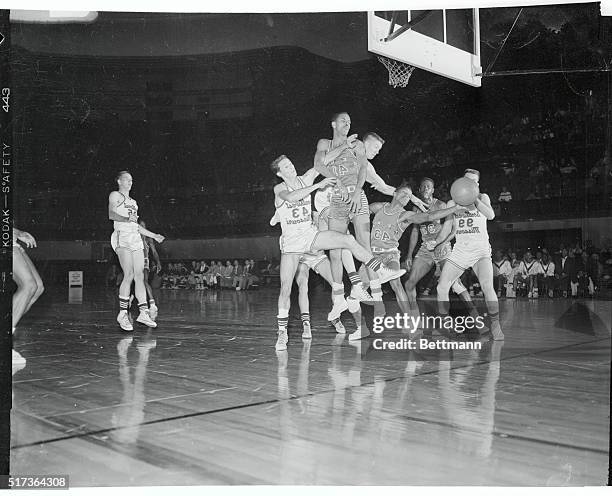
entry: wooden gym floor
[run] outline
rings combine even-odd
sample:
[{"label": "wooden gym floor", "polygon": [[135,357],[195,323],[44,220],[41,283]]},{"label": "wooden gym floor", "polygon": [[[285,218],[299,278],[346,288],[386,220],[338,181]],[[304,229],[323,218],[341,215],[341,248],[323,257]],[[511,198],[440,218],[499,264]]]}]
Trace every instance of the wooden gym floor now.
[{"label": "wooden gym floor", "polygon": [[[111,289],[85,289],[82,303],[69,304],[67,290],[50,288],[24,318],[15,335],[15,348],[28,360],[25,368],[13,371],[13,404],[11,430],[11,473],[16,474],[69,474],[71,486],[251,484],[435,485],[601,485],[607,483],[609,423],[611,301],[580,300],[505,300],[501,304],[505,343],[485,343],[481,351],[440,352],[426,360],[371,360],[361,355],[373,342],[350,343],[325,323],[330,294],[319,287],[310,298],[314,339],[302,343],[297,304],[293,303],[288,353],[274,351],[277,289],[244,292],[160,290],[158,328],[152,331],[138,327],[134,333],[123,333],[116,324],[117,301]],[[342,320],[352,330],[349,313]]]}]

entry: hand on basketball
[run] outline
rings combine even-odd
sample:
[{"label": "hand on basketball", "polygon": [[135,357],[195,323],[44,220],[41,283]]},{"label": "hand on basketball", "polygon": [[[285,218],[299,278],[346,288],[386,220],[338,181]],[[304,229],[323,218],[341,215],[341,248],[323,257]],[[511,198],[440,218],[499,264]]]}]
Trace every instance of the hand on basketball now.
[{"label": "hand on basketball", "polygon": [[330,178],[325,178],[325,179],[318,183],[318,189],[322,190],[323,189],[327,188],[327,187],[335,185],[337,181],[337,178],[333,177],[328,177]]},{"label": "hand on basketball", "polygon": [[30,234],[24,231],[19,231],[17,235],[17,239],[23,242],[28,248],[32,248],[37,247],[37,244],[35,238]]},{"label": "hand on basketball", "polygon": [[358,135],[357,134],[353,134],[349,136],[348,136],[346,141],[348,148],[354,148],[356,145],[355,141],[356,141]]},{"label": "hand on basketball", "polygon": [[469,210],[468,206],[458,205],[459,204],[455,205],[455,212],[463,212]]}]

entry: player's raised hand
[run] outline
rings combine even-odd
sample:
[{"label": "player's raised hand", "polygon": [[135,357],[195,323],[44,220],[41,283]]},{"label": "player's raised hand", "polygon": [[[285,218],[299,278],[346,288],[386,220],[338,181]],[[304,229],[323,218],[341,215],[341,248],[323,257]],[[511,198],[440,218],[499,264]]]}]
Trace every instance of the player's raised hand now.
[{"label": "player's raised hand", "polygon": [[328,186],[332,186],[336,184],[337,180],[338,179],[334,177],[324,178],[321,182],[318,183],[318,189],[322,190],[323,189],[327,188]]},{"label": "player's raised hand", "polygon": [[356,146],[357,134],[353,134],[349,136],[348,136],[346,141],[349,148],[353,148]]},{"label": "player's raised hand", "polygon": [[423,212],[427,211],[427,206],[424,202],[414,195],[413,196],[412,194],[410,199],[413,204]]},{"label": "player's raised hand", "polygon": [[17,231],[16,234],[17,239],[25,243],[28,248],[32,248],[37,247],[37,244],[35,239],[32,235],[27,232],[23,231]]}]

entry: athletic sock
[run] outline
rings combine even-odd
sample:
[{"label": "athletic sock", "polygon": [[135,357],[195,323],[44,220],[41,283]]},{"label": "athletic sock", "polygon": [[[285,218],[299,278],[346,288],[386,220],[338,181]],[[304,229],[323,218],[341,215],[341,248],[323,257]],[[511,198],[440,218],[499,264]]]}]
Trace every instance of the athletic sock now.
[{"label": "athletic sock", "polygon": [[127,312],[129,304],[130,298],[129,300],[129,296],[125,297],[119,296],[119,302],[120,310],[123,312]]},{"label": "athletic sock", "polygon": [[148,306],[147,303],[139,303],[138,306],[139,310],[141,313],[146,311],[148,310]]},{"label": "athletic sock", "polygon": [[332,300],[335,301],[339,298],[343,298],[344,296],[344,285],[339,283],[332,283]]},{"label": "athletic sock", "polygon": [[349,272],[348,275],[350,281],[353,286],[358,284],[362,282],[360,277],[358,273],[356,272]]},{"label": "athletic sock", "polygon": [[379,281],[379,279],[372,279],[370,282],[370,287],[372,298],[377,301],[381,301],[382,299],[382,290],[381,285]]},{"label": "athletic sock", "polygon": [[153,306],[155,305],[155,301],[152,297],[148,302],[149,306]]},{"label": "athletic sock", "polygon": [[378,271],[382,265],[382,263],[379,259],[372,257],[367,263],[366,261],[366,266],[372,270],[374,271]]},{"label": "athletic sock", "polygon": [[310,325],[310,314],[308,313],[301,313],[301,318],[303,326],[303,327],[307,324],[309,327]]},{"label": "athletic sock", "polygon": [[279,312],[277,317],[278,327],[278,333],[285,332],[286,334],[287,330],[289,317],[288,318],[289,313],[289,309],[279,309]]}]

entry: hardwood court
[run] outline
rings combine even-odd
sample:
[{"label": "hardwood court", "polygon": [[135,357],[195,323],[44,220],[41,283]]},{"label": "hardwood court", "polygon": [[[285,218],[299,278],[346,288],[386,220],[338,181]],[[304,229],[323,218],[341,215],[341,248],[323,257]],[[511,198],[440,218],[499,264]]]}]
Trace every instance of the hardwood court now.
[{"label": "hardwood court", "polygon": [[[506,340],[504,344],[486,344],[482,351],[442,353],[434,360],[362,360],[361,352],[372,340],[353,345],[323,322],[329,306],[329,293],[317,290],[311,300],[314,340],[302,343],[298,319],[292,320],[288,353],[275,353],[276,289],[251,292],[164,290],[159,294],[159,328],[151,332],[138,327],[132,335],[121,332],[115,322],[117,304],[111,291],[86,289],[82,304],[68,304],[66,291],[49,289],[25,318],[15,337],[15,347],[28,360],[25,368],[14,372],[11,453],[11,473],[69,474],[71,486],[207,484],[600,485],[607,482],[609,425],[610,331],[610,301],[503,301],[502,319]],[[295,304],[291,316],[299,316]]]}]

